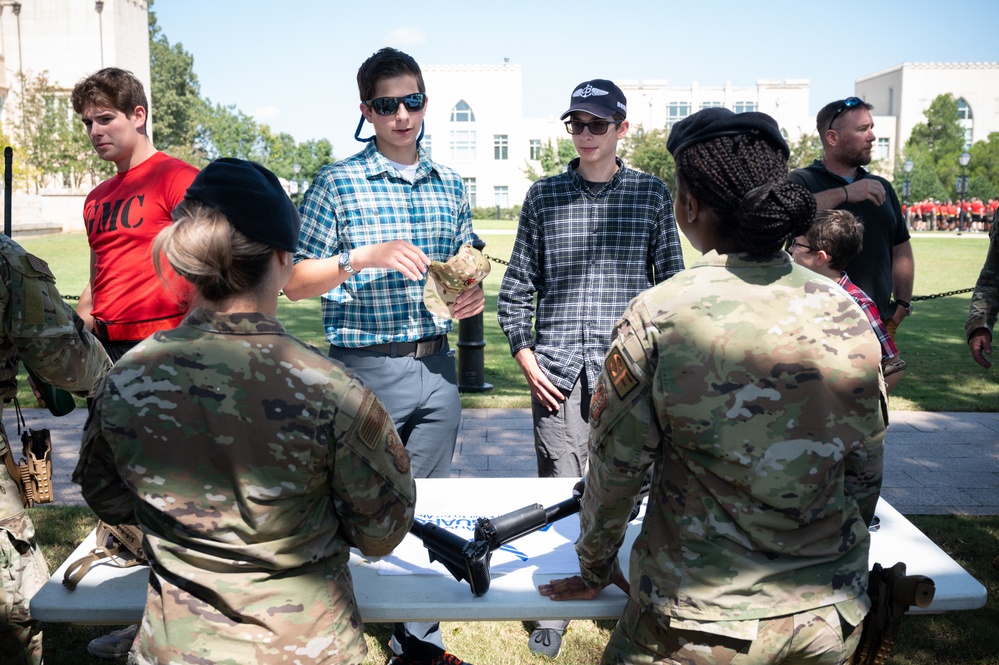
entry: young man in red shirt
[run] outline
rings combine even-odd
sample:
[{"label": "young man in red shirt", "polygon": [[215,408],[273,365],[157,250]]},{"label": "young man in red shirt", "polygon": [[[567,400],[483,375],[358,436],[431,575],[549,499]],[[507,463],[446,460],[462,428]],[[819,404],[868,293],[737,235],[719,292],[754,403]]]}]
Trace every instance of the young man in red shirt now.
[{"label": "young man in red shirt", "polygon": [[[72,90],[71,101],[99,158],[116,164],[117,174],[96,187],[85,199],[84,218],[90,249],[90,279],[75,310],[98,338],[114,363],[141,340],[158,330],[176,328],[189,308],[191,286],[165,266],[164,274],[172,277],[167,285],[155,273],[151,248],[157,233],[172,222],[172,210],[180,202],[199,169],[156,150],[147,133],[149,104],[141,82],[132,73],[114,67],[101,70],[80,81]],[[91,640],[87,652],[101,658],[126,657],[138,629],[134,625]]]},{"label": "young man in red shirt", "polygon": [[116,68],[105,68],[80,81],[72,91],[72,102],[99,157],[116,165],[117,174],[94,189],[85,200],[84,217],[91,253],[91,275],[76,310],[102,342],[114,362],[142,339],[161,329],[170,329],[179,324],[188,308],[189,286],[178,277],[167,286],[156,276],[151,256],[151,245],[158,232],[172,222],[171,214],[197,173],[197,168],[156,150],[147,133],[148,101],[140,81],[129,72]]}]

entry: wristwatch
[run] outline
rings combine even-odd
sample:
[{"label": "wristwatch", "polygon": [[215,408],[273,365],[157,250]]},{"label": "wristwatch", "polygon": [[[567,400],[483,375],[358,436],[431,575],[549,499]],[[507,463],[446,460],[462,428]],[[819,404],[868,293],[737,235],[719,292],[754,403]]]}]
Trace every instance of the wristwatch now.
[{"label": "wristwatch", "polygon": [[912,314],[912,306],[909,302],[899,299],[895,300],[896,305],[903,307],[906,311],[906,315],[909,316]]},{"label": "wristwatch", "polygon": [[350,253],[351,252],[347,251],[340,254],[338,262],[339,263],[339,267],[350,275],[354,275],[358,273],[350,264]]}]

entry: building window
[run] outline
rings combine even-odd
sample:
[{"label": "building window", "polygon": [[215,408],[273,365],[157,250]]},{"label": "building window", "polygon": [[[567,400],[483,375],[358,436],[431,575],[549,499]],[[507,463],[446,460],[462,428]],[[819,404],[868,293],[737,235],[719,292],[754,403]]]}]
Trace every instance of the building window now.
[{"label": "building window", "polygon": [[973,141],[973,129],[974,123],[972,110],[964,98],[959,98],[957,103],[959,122],[964,131],[964,149],[969,149]]},{"label": "building window", "polygon": [[530,139],[529,144],[529,160],[541,160],[542,143],[541,139]]},{"label": "building window", "polygon": [[969,120],[973,119],[973,115],[970,107],[964,98],[961,98],[957,100],[958,115],[960,120]]},{"label": "building window", "polygon": [[477,195],[476,178],[463,178],[463,180],[470,207],[473,208],[477,207]]},{"label": "building window", "polygon": [[757,103],[752,101],[740,101],[734,103],[734,113],[757,112]]},{"label": "building window", "polygon": [[508,135],[494,135],[494,160],[508,160]]},{"label": "building window", "polygon": [[878,160],[888,160],[890,156],[890,142],[888,138],[878,138],[877,141],[876,151]]},{"label": "building window", "polygon": [[508,186],[494,186],[494,199],[495,205],[501,208],[505,208],[509,207],[509,190]]},{"label": "building window", "polygon": [[690,115],[690,104],[686,102],[668,102],[667,119],[667,127],[670,128],[676,123]]},{"label": "building window", "polygon": [[706,101],[701,103],[700,107],[701,109],[714,108],[719,108],[723,107],[723,102],[719,101]]},{"label": "building window", "polygon": [[464,100],[460,100],[452,109],[450,120],[452,122],[475,122],[474,113],[469,105]]},{"label": "building window", "polygon": [[450,133],[450,159],[453,161],[474,161],[476,158],[476,132],[473,130],[452,130]]}]

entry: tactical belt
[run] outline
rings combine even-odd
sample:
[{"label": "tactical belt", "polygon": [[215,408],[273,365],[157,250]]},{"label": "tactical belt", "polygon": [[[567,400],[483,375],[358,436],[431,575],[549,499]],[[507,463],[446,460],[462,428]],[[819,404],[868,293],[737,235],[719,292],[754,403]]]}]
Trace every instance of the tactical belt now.
[{"label": "tactical belt", "polygon": [[94,334],[103,341],[112,342],[140,341],[160,330],[174,328],[182,322],[185,314],[170,316],[136,322],[112,322],[94,319]]},{"label": "tactical belt", "polygon": [[[353,350],[367,351],[384,354],[390,357],[413,357],[417,359],[439,353],[447,344],[447,335],[441,335],[413,342],[395,342],[359,347]],[[335,346],[332,348],[344,348]]]}]

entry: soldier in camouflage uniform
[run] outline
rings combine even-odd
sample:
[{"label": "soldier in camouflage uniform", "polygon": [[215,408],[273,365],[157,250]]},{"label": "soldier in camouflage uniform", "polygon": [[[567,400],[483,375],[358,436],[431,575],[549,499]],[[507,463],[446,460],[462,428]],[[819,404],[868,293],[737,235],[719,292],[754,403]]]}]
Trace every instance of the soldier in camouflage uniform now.
[{"label": "soldier in camouflage uniform", "polygon": [[989,232],[990,242],[987,256],[974,290],[968,316],[965,325],[965,332],[972,358],[983,367],[990,368],[992,363],[986,356],[991,354],[992,333],[999,310],[999,233],[998,229],[999,213],[997,211]]},{"label": "soldier in camouflage uniform", "polygon": [[[30,254],[6,236],[0,236],[0,317],[3,327],[0,342],[0,390],[5,403],[16,395],[16,378],[19,360],[45,382],[87,397],[111,364],[97,340],[85,330],[83,322],[63,300],[55,286],[55,280],[46,262]],[[0,578],[0,664],[42,663],[42,637],[39,626],[29,616],[29,600],[50,575],[45,560],[34,541],[34,526],[24,510],[18,486],[1,460],[11,443],[4,428],[0,423]]]},{"label": "soldier in camouflage uniform", "polygon": [[153,253],[194,284],[199,304],[177,329],[155,333],[119,360],[94,401],[74,479],[82,485],[84,497],[97,514],[109,523],[137,522],[145,534],[144,545],[152,570],[143,619],[132,655],[138,663],[360,663],[367,652],[347,564],[351,545],[371,556],[387,554],[402,540],[414,520],[415,488],[408,456],[380,400],[341,365],[288,334],[275,316],[278,293],[290,274],[299,231],[299,215],[271,171],[247,161],[223,159],[210,164],[197,176],[175,213],[176,223],[159,234]]},{"label": "soldier in camouflage uniform", "polygon": [[[764,114],[708,109],[675,124],[667,144],[677,163],[677,224],[704,256],[696,265],[634,299],[619,323],[592,402],[589,466],[581,511],[581,536],[576,545],[582,575],[541,585],[540,592],[555,599],[590,598],[611,582],[629,591],[629,602],[604,654],[603,663],[729,664],[738,653],[748,663],[842,663],[856,647],[869,602],[866,592],[870,524],[879,495],[886,408],[880,346],[863,312],[837,283],[792,263],[781,246],[809,226],[816,204],[805,189],[786,180],[787,147],[774,120]],[[634,499],[650,466],[654,476],[646,514],[630,560],[630,584],[623,579],[617,557]]]}]

